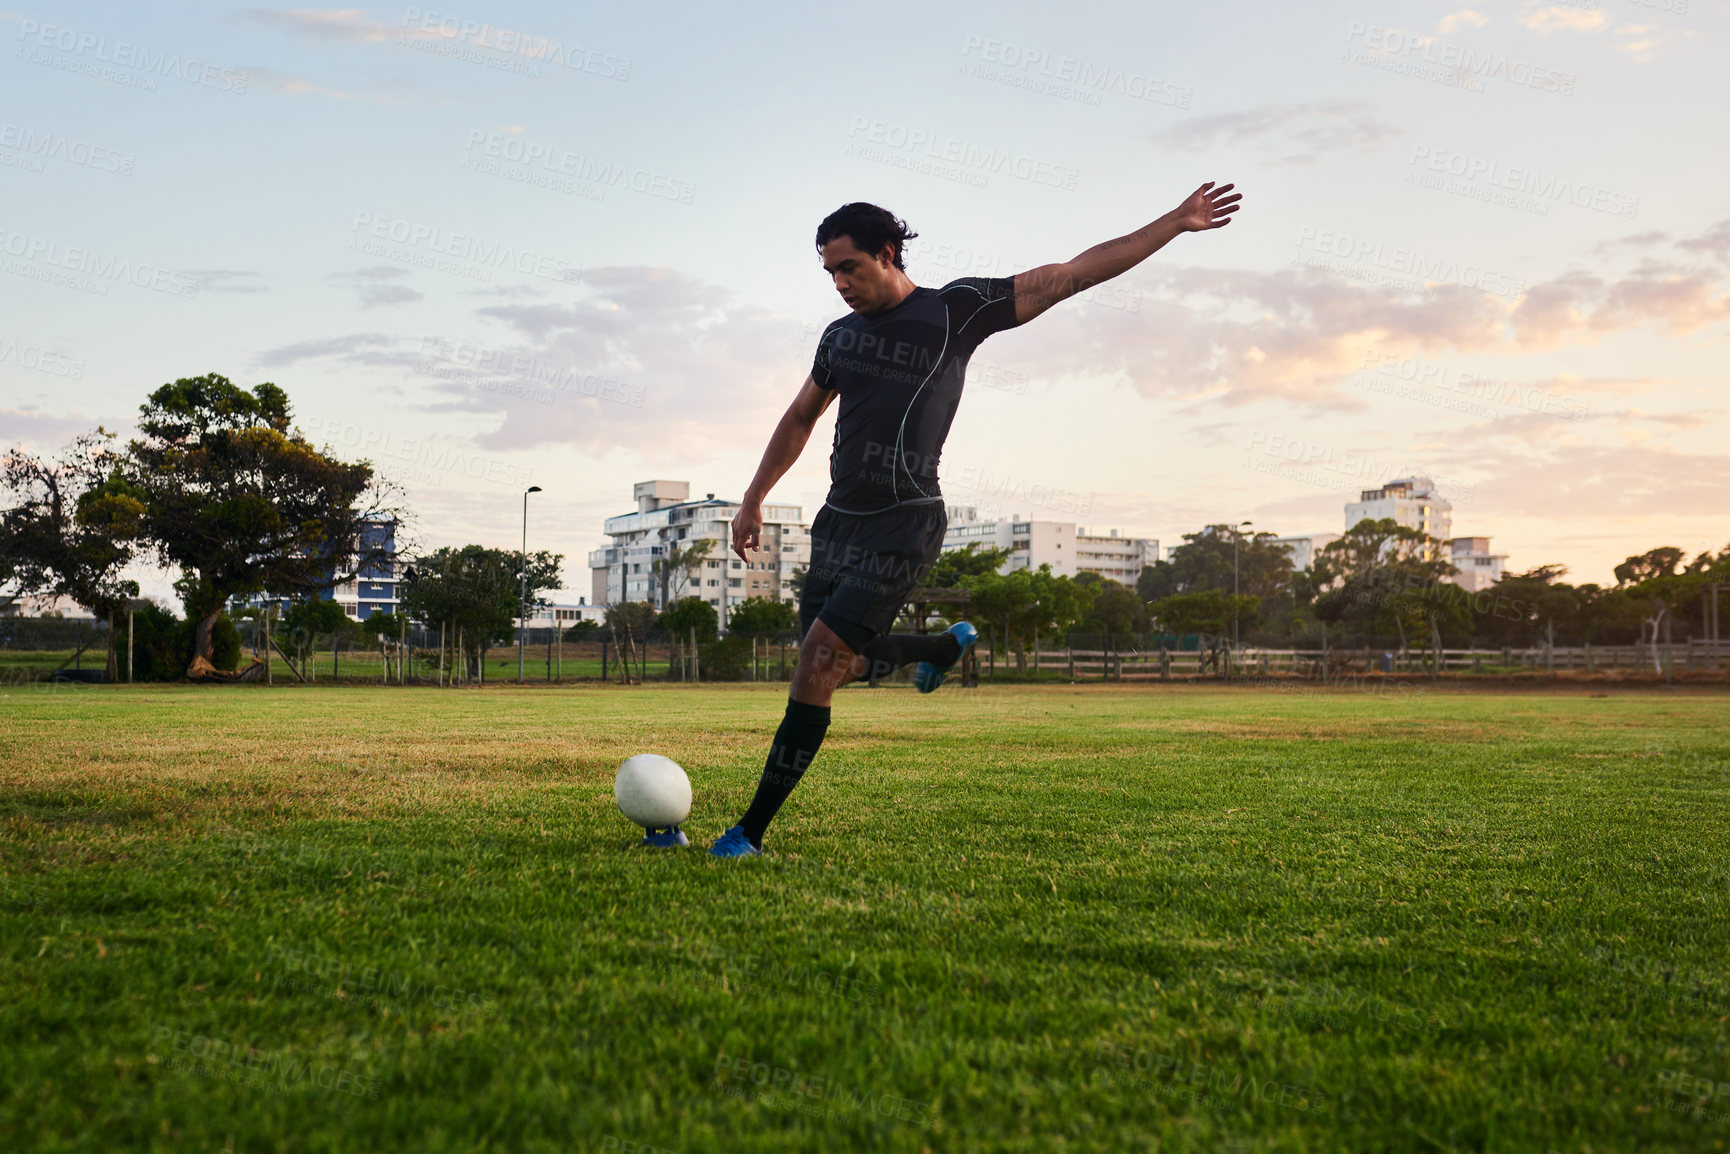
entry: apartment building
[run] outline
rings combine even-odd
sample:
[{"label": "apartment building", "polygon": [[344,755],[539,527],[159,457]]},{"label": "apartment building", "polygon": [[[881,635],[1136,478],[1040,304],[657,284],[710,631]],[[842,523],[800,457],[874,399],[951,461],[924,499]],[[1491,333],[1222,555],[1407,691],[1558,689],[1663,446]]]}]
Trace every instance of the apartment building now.
[{"label": "apartment building", "polygon": [[1507,555],[1492,553],[1489,537],[1456,537],[1448,541],[1449,553],[1448,558],[1458,571],[1450,580],[1468,592],[1476,592],[1489,588],[1504,577]]},{"label": "apartment building", "polygon": [[978,517],[976,506],[947,506],[949,523],[943,546],[944,551],[959,550],[976,543],[983,548],[1007,548],[1011,552],[1000,572],[1007,573],[1019,569],[1034,569],[1049,563],[1053,575],[1072,576],[1088,571],[1133,587],[1144,566],[1158,558],[1158,540],[1130,536],[1117,529],[1102,529],[1080,526],[1073,522],[1025,519],[1016,514],[1006,519]]},{"label": "apartment building", "polygon": [[1452,536],[1452,503],[1440,496],[1429,477],[1416,476],[1390,481],[1377,489],[1362,491],[1359,501],[1347,503],[1345,507],[1345,526],[1348,530],[1364,519],[1391,519],[1401,526],[1419,530],[1431,537],[1446,541]]},{"label": "apartment building", "polygon": [[652,480],[633,485],[637,510],[606,519],[602,527],[613,543],[590,552],[591,604],[604,606],[626,601],[647,601],[663,607],[662,582],[653,569],[655,561],[700,540],[712,541],[708,554],[695,568],[671,576],[665,600],[700,595],[717,609],[724,628],[732,604],[755,596],[793,602],[792,572],[810,563],[810,530],[799,505],[764,504],[760,547],[742,562],[731,550],[732,521],[742,502],[706,495],[703,499],[691,501],[688,481]]},{"label": "apartment building", "polygon": [[[1430,478],[1416,476],[1392,481],[1377,489],[1362,491],[1360,500],[1344,505],[1345,526],[1348,530],[1362,520],[1390,518],[1402,526],[1420,530],[1441,541],[1435,558],[1449,561],[1458,571],[1447,579],[1468,592],[1477,592],[1493,585],[1505,576],[1507,555],[1493,552],[1489,536],[1452,537],[1451,503],[1438,495]],[[1294,570],[1310,569],[1319,551],[1342,534],[1324,533],[1276,538],[1291,553]]]},{"label": "apartment building", "polygon": [[1333,533],[1318,533],[1314,534],[1276,537],[1273,543],[1286,549],[1292,559],[1293,570],[1307,570],[1311,568],[1316,557],[1327,545],[1340,538],[1343,534]]},{"label": "apartment building", "polygon": [[[362,567],[351,580],[333,584],[315,594],[320,599],[336,601],[350,619],[363,621],[374,615],[395,613],[399,605],[397,570],[401,562],[385,560]],[[362,551],[380,550],[389,556],[395,553],[395,521],[374,521],[362,523]],[[270,607],[279,612],[286,610],[293,599],[277,595],[258,594],[234,599],[230,609]]]}]

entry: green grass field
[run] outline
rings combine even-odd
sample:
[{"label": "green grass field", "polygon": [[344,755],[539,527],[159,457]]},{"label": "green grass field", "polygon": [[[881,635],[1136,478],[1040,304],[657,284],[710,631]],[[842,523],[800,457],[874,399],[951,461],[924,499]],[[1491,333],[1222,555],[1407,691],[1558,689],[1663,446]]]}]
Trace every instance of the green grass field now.
[{"label": "green grass field", "polygon": [[768,858],[723,864],[699,852],[643,852],[610,798],[613,769],[630,752],[665,751],[690,770],[697,798],[689,829],[701,845],[736,817],[752,789],[785,686],[605,688],[12,688],[0,701],[0,1130],[7,1150],[492,1151],[1488,1151],[1719,1150],[1730,1134],[1730,696],[1696,691],[1309,693],[1186,687],[844,690],[824,752],[770,834]]}]

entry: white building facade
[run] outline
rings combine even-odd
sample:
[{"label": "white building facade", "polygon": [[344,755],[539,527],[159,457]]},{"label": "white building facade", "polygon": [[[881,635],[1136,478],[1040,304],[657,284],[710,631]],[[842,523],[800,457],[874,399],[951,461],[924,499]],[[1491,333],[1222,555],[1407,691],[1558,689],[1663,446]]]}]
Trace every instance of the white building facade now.
[{"label": "white building facade", "polygon": [[1350,529],[1364,519],[1391,519],[1402,527],[1419,530],[1433,538],[1445,541],[1452,537],[1451,502],[1440,496],[1430,478],[1421,476],[1392,480],[1375,490],[1362,491],[1360,501],[1348,503],[1345,507],[1346,530]]},{"label": "white building facade", "polygon": [[[561,591],[552,597],[547,605],[531,607],[526,625],[532,629],[549,629],[555,627],[566,631],[582,621],[605,622],[605,606],[590,604],[586,596],[571,597],[566,591]],[[517,624],[521,625],[522,621],[518,619]]]},{"label": "white building facade", "polygon": [[698,595],[716,608],[724,629],[731,606],[754,596],[796,603],[791,579],[795,568],[809,568],[811,543],[801,506],[764,503],[760,547],[744,562],[731,553],[732,521],[742,502],[708,496],[698,501],[689,500],[689,482],[660,480],[637,483],[633,488],[637,511],[606,519],[603,530],[614,543],[590,552],[591,604],[603,607],[627,601],[646,601],[663,608],[662,582],[653,569],[655,561],[698,540],[712,540],[707,557],[691,570],[671,576],[666,593],[667,601]]},{"label": "white building facade", "polygon": [[1489,588],[1504,577],[1507,555],[1492,553],[1489,537],[1456,537],[1449,541],[1449,559],[1459,572],[1448,579],[1468,592],[1476,592]]},{"label": "white building facade", "polygon": [[945,552],[963,549],[974,543],[983,548],[1007,548],[1011,553],[999,572],[1006,573],[1050,564],[1053,575],[1072,577],[1088,571],[1134,588],[1144,566],[1158,558],[1158,541],[1124,535],[1118,529],[1096,530],[1071,522],[1023,519],[1016,515],[1006,519],[980,519],[973,506],[948,506],[949,523],[943,546]]},{"label": "white building facade", "polygon": [[[1439,495],[1429,477],[1415,476],[1391,481],[1377,489],[1363,491],[1358,501],[1345,504],[1345,526],[1348,531],[1363,519],[1391,519],[1403,527],[1419,530],[1442,542],[1433,559],[1447,560],[1458,572],[1446,579],[1469,592],[1483,591],[1501,580],[1506,572],[1507,555],[1493,552],[1490,537],[1452,537],[1452,503]],[[1326,545],[1340,538],[1341,534],[1325,533],[1276,538],[1276,542],[1288,549],[1295,570],[1310,569],[1316,557]]]},{"label": "white building facade", "polygon": [[1307,570],[1311,568],[1317,556],[1327,545],[1340,538],[1343,534],[1333,533],[1318,533],[1305,535],[1289,536],[1275,538],[1273,543],[1284,548],[1290,553],[1293,570]]}]

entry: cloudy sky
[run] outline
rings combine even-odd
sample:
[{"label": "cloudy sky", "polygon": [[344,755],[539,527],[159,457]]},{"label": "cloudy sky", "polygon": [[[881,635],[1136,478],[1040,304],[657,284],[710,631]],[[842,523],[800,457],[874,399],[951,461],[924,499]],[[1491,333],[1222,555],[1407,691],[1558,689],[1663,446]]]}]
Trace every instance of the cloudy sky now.
[{"label": "cloudy sky", "polygon": [[[1207,180],[1236,182],[1247,199],[1229,229],[1182,237],[1134,272],[981,347],[945,454],[944,488],[954,502],[1160,537],[1243,518],[1280,533],[1338,531],[1357,491],[1414,471],[1433,475],[1454,503],[1455,533],[1491,536],[1516,570],[1559,561],[1579,580],[1607,581],[1617,560],[1663,543],[1696,551],[1730,541],[1724,392],[1730,312],[1730,207],[1718,123],[1727,8],[1700,0],[1172,6],[1132,4],[550,4],[296,8],[62,1],[0,11],[0,441],[48,450],[98,422],[124,431],[150,388],[205,371],[285,387],[310,438],[375,463],[407,491],[423,544],[516,542],[522,488],[534,483],[530,544],[566,553],[568,585],[587,590],[586,555],[639,479],[688,479],[695,493],[740,494],[777,416],[807,373],[816,333],[843,310],[811,249],[815,224],[845,200],[886,204],[919,230],[909,269],[920,283],[1017,272],[1143,225]],[[816,513],[825,491],[830,417],[774,496]]]}]

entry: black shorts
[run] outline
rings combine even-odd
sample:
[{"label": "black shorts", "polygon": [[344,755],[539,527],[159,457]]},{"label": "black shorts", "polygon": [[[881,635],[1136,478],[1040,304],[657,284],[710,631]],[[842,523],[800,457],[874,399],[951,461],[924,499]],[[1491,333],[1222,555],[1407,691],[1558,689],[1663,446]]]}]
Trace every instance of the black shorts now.
[{"label": "black shorts", "polygon": [[825,504],[811,525],[812,552],[800,599],[801,638],[819,619],[857,654],[875,637],[888,634],[913,588],[922,583],[941,553],[948,518],[943,503],[930,503],[899,508],[869,515],[839,513]]}]

